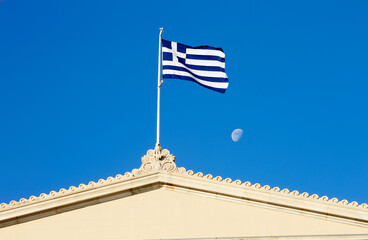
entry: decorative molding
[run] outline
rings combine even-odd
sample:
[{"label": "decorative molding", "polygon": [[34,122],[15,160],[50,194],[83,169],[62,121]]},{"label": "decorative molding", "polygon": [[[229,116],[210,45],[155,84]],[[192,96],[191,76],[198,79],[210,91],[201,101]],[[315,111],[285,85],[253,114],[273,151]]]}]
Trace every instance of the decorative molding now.
[{"label": "decorative molding", "polygon": [[229,178],[224,179],[220,176],[214,177],[210,174],[205,175],[201,172],[195,173],[191,170],[187,170],[182,167],[178,167],[175,163],[175,157],[167,149],[163,149],[163,151],[159,145],[152,149],[147,151],[147,154],[142,157],[142,163],[139,169],[134,169],[130,172],[127,172],[123,175],[119,174],[114,177],[109,177],[106,179],[101,179],[96,182],[91,181],[86,185],[81,183],[78,187],[72,186],[67,189],[62,188],[58,192],[52,191],[48,194],[42,193],[39,197],[33,196],[27,199],[23,198],[18,201],[12,201],[8,204],[4,203],[0,204],[0,213],[13,209],[41,202],[59,198],[87,191],[105,186],[127,181],[144,176],[156,173],[163,173],[191,178],[200,179],[206,181],[230,186],[231,185],[240,188],[252,190],[280,196],[287,196],[293,199],[303,199],[308,201],[327,205],[328,206],[340,207],[344,209],[353,211],[358,210],[368,211],[368,204],[365,203],[359,204],[355,201],[349,203],[346,199],[340,201],[336,198],[332,198],[330,199],[326,196],[319,197],[317,194],[299,193],[297,190],[291,191],[287,189],[281,189],[277,186],[272,188],[268,185],[262,186],[258,183],[252,184],[247,181],[242,183],[240,180],[233,180]]},{"label": "decorative molding", "polygon": [[142,157],[142,163],[140,168],[138,169],[133,169],[131,173],[135,177],[143,175],[145,175],[157,172],[175,173],[180,172],[178,173],[183,173],[185,172],[185,168],[178,168],[176,164],[175,163],[175,158],[176,157],[171,154],[170,154],[169,150],[165,149],[162,150],[160,145],[156,145],[155,149],[151,149],[147,151],[147,154]]}]

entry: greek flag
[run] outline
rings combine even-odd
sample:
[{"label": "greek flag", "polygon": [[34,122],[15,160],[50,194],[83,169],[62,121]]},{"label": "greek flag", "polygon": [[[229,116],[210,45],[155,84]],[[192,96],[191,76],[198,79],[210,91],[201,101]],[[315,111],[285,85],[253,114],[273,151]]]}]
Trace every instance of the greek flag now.
[{"label": "greek flag", "polygon": [[205,87],[219,92],[224,93],[229,84],[227,76],[225,72],[225,55],[222,49],[208,46],[191,47],[183,44],[162,39],[162,50],[163,54],[162,65],[162,73],[163,79],[179,79],[193,81]]}]

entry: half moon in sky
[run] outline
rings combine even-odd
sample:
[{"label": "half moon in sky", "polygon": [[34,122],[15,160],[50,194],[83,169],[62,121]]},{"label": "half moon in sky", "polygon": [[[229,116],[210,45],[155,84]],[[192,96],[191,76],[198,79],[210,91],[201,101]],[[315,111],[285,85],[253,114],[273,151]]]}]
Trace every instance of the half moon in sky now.
[{"label": "half moon in sky", "polygon": [[232,132],[231,137],[234,142],[235,142],[239,141],[243,134],[243,130],[241,129],[236,129]]}]

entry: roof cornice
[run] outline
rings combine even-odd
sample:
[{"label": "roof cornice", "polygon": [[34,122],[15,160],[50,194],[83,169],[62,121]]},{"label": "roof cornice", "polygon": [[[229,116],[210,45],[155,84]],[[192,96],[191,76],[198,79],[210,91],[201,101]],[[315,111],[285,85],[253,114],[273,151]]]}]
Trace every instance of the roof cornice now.
[{"label": "roof cornice", "polygon": [[[308,212],[312,214],[323,215],[355,222],[359,225],[368,227],[368,204],[364,203],[359,205],[355,201],[350,203],[346,200],[340,201],[336,198],[329,199],[327,196],[320,197],[316,194],[310,195],[306,192],[300,193],[296,190],[281,189],[277,187],[263,186],[257,183],[243,182],[239,180],[234,181],[230,178],[214,177],[210,174],[205,175],[201,172],[195,173],[182,167],[178,167],[175,163],[175,157],[166,149],[162,150],[159,146],[152,150],[148,150],[146,155],[142,157],[142,163],[139,169],[135,169],[123,175],[119,174],[114,177],[109,177],[106,179],[101,179],[97,182],[90,181],[87,185],[81,184],[77,187],[72,186],[68,189],[61,188],[58,192],[52,191],[48,194],[43,193],[38,197],[32,196],[28,199],[23,198],[18,201],[12,201],[8,204],[4,203],[0,204],[0,222],[37,212],[85,201],[106,201],[114,195],[118,193],[132,195],[132,189],[142,189],[146,186],[150,186],[151,190],[154,184],[159,184],[161,187],[167,185],[176,187],[178,191],[191,191],[197,194],[216,194],[226,200],[226,198],[232,198],[232,201],[240,201],[255,205],[267,205],[267,207],[280,208],[292,211],[297,211]],[[107,196],[107,200],[103,200]]]}]

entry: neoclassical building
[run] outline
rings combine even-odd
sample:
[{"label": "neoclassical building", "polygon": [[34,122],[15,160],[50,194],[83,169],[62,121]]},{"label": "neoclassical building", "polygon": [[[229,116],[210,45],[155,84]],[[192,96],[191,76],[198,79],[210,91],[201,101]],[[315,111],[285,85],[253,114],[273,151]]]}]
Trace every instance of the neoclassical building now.
[{"label": "neoclassical building", "polygon": [[98,181],[44,194],[0,205],[0,240],[28,240],[65,239],[72,240],[163,239],[247,239],[259,240],[272,239],[284,240],[297,239],[301,240],[314,239],[368,239],[368,205],[352,202],[303,193],[247,182],[197,173],[175,165],[175,157],[167,151],[157,147],[143,156],[140,168],[124,174]]}]

